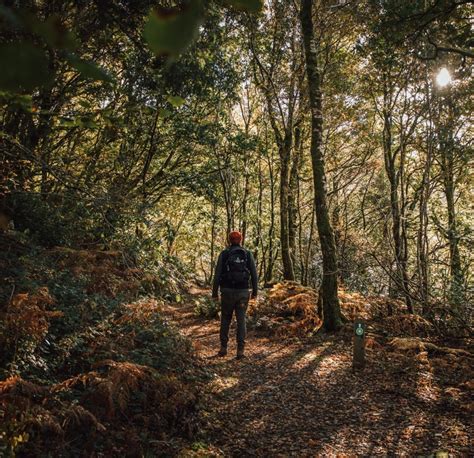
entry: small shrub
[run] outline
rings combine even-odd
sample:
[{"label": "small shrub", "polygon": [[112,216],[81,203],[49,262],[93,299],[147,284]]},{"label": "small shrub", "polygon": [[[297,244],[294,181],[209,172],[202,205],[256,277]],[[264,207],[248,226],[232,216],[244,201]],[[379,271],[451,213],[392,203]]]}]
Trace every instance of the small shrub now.
[{"label": "small shrub", "polygon": [[40,194],[34,194],[22,193],[11,196],[11,202],[14,225],[17,230],[31,234],[32,238],[41,245],[46,246],[52,246],[68,242],[68,232],[73,232],[68,228],[64,218],[59,211],[57,207],[44,200]]},{"label": "small shrub", "polygon": [[195,312],[197,316],[200,316],[211,319],[218,318],[220,310],[220,305],[218,301],[208,297],[203,296],[196,299],[195,302],[194,312]]}]

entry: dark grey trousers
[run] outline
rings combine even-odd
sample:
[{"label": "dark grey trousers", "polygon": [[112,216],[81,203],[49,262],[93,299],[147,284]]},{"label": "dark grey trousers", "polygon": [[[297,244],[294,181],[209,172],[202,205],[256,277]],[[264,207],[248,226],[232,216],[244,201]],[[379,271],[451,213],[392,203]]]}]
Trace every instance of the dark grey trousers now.
[{"label": "dark grey trousers", "polygon": [[239,349],[243,349],[245,344],[246,330],[246,312],[248,305],[250,294],[248,290],[221,288],[221,317],[220,336],[221,346],[226,348],[229,339],[228,334],[234,311],[236,316],[237,324],[237,345]]}]

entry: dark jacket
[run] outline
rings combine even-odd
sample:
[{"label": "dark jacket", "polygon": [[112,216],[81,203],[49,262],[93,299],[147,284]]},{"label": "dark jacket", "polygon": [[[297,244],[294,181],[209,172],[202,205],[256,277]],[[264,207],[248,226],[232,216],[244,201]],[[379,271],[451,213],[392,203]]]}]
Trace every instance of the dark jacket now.
[{"label": "dark jacket", "polygon": [[[218,296],[218,291],[219,287],[224,288],[228,287],[233,288],[230,286],[225,284],[225,280],[222,275],[224,267],[230,252],[232,250],[237,248],[242,249],[241,245],[233,245],[228,248],[222,251],[219,256],[215,270],[214,276],[212,293],[212,297],[217,298]],[[256,297],[258,292],[258,280],[256,268],[254,259],[250,251],[244,249],[247,254],[247,269],[249,270],[252,287],[252,297]],[[248,289],[248,284],[247,287],[241,289]]]}]

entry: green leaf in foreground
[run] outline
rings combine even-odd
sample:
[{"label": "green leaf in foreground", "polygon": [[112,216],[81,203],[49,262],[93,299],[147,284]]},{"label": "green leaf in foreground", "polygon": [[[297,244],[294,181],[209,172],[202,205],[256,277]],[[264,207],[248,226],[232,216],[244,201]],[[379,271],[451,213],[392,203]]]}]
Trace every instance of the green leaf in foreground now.
[{"label": "green leaf in foreground", "polygon": [[192,0],[180,9],[166,9],[158,8],[151,11],[149,15],[143,31],[144,37],[152,51],[157,55],[174,56],[178,56],[193,41],[196,36],[203,18],[203,7],[202,0]]},{"label": "green leaf in foreground", "polygon": [[228,0],[228,3],[233,7],[241,11],[246,11],[252,13],[257,13],[262,10],[263,6],[263,1],[261,0]]},{"label": "green leaf in foreground", "polygon": [[0,103],[7,103],[12,104],[12,106],[21,108],[23,110],[30,112],[35,112],[35,107],[33,106],[32,95],[15,94],[5,91],[0,91]]},{"label": "green leaf in foreground", "polygon": [[61,21],[58,16],[54,15],[49,17],[46,21],[42,22],[35,18],[29,22],[31,22],[30,26],[33,31],[44,39],[48,44],[54,48],[68,50],[72,51],[78,47],[77,40],[73,33],[68,30]]},{"label": "green leaf in foreground", "polygon": [[86,78],[108,82],[113,82],[113,78],[107,71],[100,67],[92,61],[86,61],[79,58],[75,55],[71,54],[68,58],[69,63],[77,70],[81,73],[82,76]]},{"label": "green leaf in foreground", "polygon": [[169,95],[166,100],[174,107],[177,108],[181,106],[185,103],[185,99],[182,99],[184,98],[177,96],[175,96]]},{"label": "green leaf in foreground", "polygon": [[162,108],[159,111],[159,117],[163,119],[167,119],[166,118],[172,115],[172,112],[169,110]]},{"label": "green leaf in foreground", "polygon": [[51,77],[48,64],[48,59],[44,51],[29,43],[23,42],[18,42],[0,46],[0,90],[15,92],[30,91],[49,82]]}]

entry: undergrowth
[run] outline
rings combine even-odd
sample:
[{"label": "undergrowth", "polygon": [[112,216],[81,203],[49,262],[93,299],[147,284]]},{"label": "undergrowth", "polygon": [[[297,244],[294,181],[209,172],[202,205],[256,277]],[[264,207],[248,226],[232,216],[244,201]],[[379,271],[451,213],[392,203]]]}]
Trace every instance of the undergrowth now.
[{"label": "undergrowth", "polygon": [[196,315],[206,318],[211,319],[217,318],[219,316],[220,306],[219,302],[207,296],[197,296],[194,300],[194,311]]},{"label": "undergrowth", "polygon": [[175,300],[183,286],[179,281],[169,281],[169,272],[180,270],[176,265],[165,270],[167,260],[160,260],[160,269],[144,268],[121,251],[77,250],[62,247],[42,248],[31,243],[24,234],[0,235],[0,270],[2,278],[0,289],[0,443],[0,456],[36,456],[47,453],[57,456],[98,455],[166,455],[167,448],[174,438],[191,438],[198,425],[199,385],[208,374],[196,364],[191,345],[176,332],[159,311],[167,299]]}]

